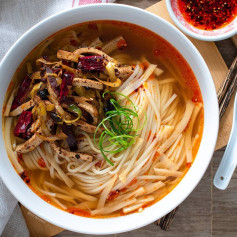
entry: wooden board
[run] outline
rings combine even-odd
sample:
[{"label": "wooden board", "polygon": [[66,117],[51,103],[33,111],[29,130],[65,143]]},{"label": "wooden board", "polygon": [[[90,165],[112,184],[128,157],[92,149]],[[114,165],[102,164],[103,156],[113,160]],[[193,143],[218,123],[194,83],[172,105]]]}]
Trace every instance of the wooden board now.
[{"label": "wooden board", "polygon": [[237,35],[236,35],[232,37],[232,41],[237,49]]},{"label": "wooden board", "polygon": [[[190,37],[188,37],[197,48],[204,59],[210,71],[217,91],[220,87],[226,76],[228,69],[214,42],[209,42],[197,40]],[[220,122],[218,138],[216,146],[216,150],[223,147],[227,144],[231,129],[232,123],[233,107],[234,101],[233,97],[229,105],[229,106]],[[160,2],[151,6],[147,10],[159,16],[173,24],[174,24],[168,13],[164,0]]]},{"label": "wooden board", "polygon": [[21,204],[21,210],[27,225],[29,231],[30,237],[37,237],[39,236],[44,237],[48,237],[53,236],[65,230],[48,222],[42,219],[31,212],[23,206]]},{"label": "wooden board", "polygon": [[[215,84],[216,90],[218,90],[224,79],[227,73],[228,69],[217,48],[213,42],[208,42],[200,41],[195,39],[189,38],[197,48],[203,57],[207,64],[212,75]],[[22,207],[22,211],[26,221],[28,228],[29,228],[30,236],[52,236],[63,231],[63,229],[53,225],[43,220],[32,213],[26,209],[27,208]],[[233,97],[227,110],[221,121],[217,144],[216,146],[216,150],[226,145],[227,143],[231,128],[232,123],[233,103]],[[148,8],[147,10],[163,18],[173,24],[174,24],[171,19],[169,15],[165,5],[165,1],[164,0]]]}]

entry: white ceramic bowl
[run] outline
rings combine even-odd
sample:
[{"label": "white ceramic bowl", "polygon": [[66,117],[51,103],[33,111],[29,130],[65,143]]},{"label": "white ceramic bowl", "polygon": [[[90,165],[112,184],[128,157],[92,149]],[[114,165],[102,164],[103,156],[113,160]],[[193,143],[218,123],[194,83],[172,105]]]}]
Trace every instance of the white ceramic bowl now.
[{"label": "white ceramic bowl", "polygon": [[217,41],[226,39],[233,36],[233,35],[237,34],[237,17],[231,22],[224,27],[219,29],[208,31],[202,30],[195,27],[188,23],[183,16],[179,9],[177,2],[177,0],[166,0],[166,4],[169,14],[176,25],[176,26],[186,34],[194,38],[205,41]]},{"label": "white ceramic bowl", "polygon": [[[138,228],[148,224],[160,218],[169,212],[181,203],[191,192],[196,186],[205,172],[212,157],[214,150],[218,132],[218,106],[215,88],[209,71],[202,57],[192,43],[178,30],[164,20],[152,14],[140,9],[124,5],[110,4],[100,4],[98,5],[90,5],[71,9],[54,15],[44,20],[30,29],[15,43],[2,60],[0,67],[0,108],[2,112],[4,97],[10,81],[16,69],[27,54],[39,43],[47,37],[55,32],[73,24],[94,20],[118,20],[133,23],[144,27],[156,33],[164,38],[169,42],[180,52],[190,65],[199,83],[203,97],[205,110],[204,115],[204,127],[203,138],[196,158],[192,166],[186,175],[173,191],[160,201],[152,206],[147,208],[142,212],[114,218],[102,219],[85,218],[70,214],[54,207],[41,199],[26,185],[15,171],[6,153],[2,133],[0,133],[0,149],[1,153],[0,162],[0,172],[2,179],[8,188],[17,199],[28,209],[38,216],[56,225],[69,230],[89,234],[107,234],[124,232]],[[2,132],[2,117],[1,116],[0,128]]]}]

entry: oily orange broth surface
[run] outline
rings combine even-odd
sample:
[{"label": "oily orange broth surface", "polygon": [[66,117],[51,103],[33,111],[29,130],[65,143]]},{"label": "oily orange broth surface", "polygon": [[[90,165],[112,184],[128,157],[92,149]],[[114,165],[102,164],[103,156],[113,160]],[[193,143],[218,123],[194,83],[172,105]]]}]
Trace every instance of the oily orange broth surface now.
[{"label": "oily orange broth surface", "polygon": [[[43,56],[49,56],[54,55],[59,48],[53,48],[54,42],[61,38],[71,30],[75,30],[77,33],[86,32],[88,33],[88,40],[93,40],[96,36],[100,36],[103,41],[108,41],[122,34],[129,46],[123,51],[134,59],[139,59],[144,55],[150,62],[159,65],[157,66],[164,70],[162,77],[173,76],[175,75],[177,80],[183,85],[183,89],[187,95],[187,98],[191,99],[195,102],[199,102],[203,103],[201,92],[196,77],[188,64],[181,54],[168,42],[164,39],[151,31],[139,26],[125,22],[109,21],[95,21],[93,22],[87,22],[71,26],[60,31],[52,35],[35,47],[26,57],[17,69],[10,84],[9,85],[5,99],[5,104],[13,88],[13,83],[20,84],[27,71],[26,68],[26,62],[31,61],[33,67],[36,59],[40,56],[37,54],[40,48],[48,41],[54,38],[55,40],[44,52]],[[194,145],[193,154],[195,158],[198,151],[202,137],[204,122],[204,111],[202,109],[199,115],[198,133],[199,137]],[[161,199],[174,189],[182,179],[181,177],[175,185],[166,185],[168,186],[166,190],[161,196],[148,206],[150,206]],[[86,211],[74,208],[69,208],[68,212],[85,217],[91,217],[90,213]],[[33,191],[44,200],[57,208],[63,209],[44,195],[42,195],[34,189],[33,185],[28,184],[32,191]],[[96,216],[92,218],[116,217],[114,216],[125,215],[118,212],[113,214],[104,216]],[[184,164],[181,170],[186,174],[192,164]],[[28,175],[31,179],[31,173],[35,172],[29,171]],[[2,109],[4,114],[5,105]],[[95,27],[96,25],[100,27]]]}]

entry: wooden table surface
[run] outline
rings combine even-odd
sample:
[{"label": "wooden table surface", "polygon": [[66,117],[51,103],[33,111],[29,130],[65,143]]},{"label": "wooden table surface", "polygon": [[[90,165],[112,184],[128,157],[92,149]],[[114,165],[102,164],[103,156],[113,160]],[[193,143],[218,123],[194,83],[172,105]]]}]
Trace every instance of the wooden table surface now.
[{"label": "wooden table surface", "polygon": [[[140,237],[147,236],[151,237],[155,236],[164,237],[219,237],[237,237],[237,170],[235,173],[228,188],[224,191],[220,191],[213,186],[213,178],[224,152],[224,148],[215,152],[211,163],[200,183],[187,199],[181,204],[172,224],[169,230],[165,232],[155,225],[151,224],[139,229],[133,231],[111,236],[128,237],[134,237],[132,236]],[[222,41],[216,42],[216,44],[224,59],[228,67],[229,67],[237,54],[237,50],[230,38]],[[144,9],[158,2],[157,0],[118,0],[117,3],[127,4],[139,7]],[[69,231],[64,231],[56,236],[58,237],[91,236],[91,235],[77,234]]]}]

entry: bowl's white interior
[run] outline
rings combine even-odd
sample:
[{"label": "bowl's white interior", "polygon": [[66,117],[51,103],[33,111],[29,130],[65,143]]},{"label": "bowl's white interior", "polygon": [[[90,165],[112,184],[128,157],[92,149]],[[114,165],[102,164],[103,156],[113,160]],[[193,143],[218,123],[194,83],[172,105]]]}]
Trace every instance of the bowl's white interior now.
[{"label": "bowl's white interior", "polygon": [[[211,159],[215,146],[218,130],[218,107],[215,88],[209,71],[204,61],[197,50],[188,39],[173,26],[160,18],[152,14],[140,9],[123,5],[107,4],[101,4],[99,5],[90,5],[72,9],[64,12],[59,13],[41,22],[32,28],[27,32],[17,41],[4,58],[0,66],[0,81],[1,85],[0,90],[0,108],[2,112],[4,97],[9,83],[16,69],[27,54],[40,42],[53,33],[68,26],[82,22],[94,20],[116,20],[130,22],[147,28],[163,37],[173,45],[184,57],[190,65],[198,80],[203,96],[205,112],[204,119],[204,130],[202,142],[197,156],[193,165],[181,182],[173,191],[160,201],[152,206],[147,208],[142,212],[120,217],[105,219],[99,219],[85,218],[73,215],[60,210],[52,206],[44,201],[31,191],[16,173],[6,154],[2,134],[0,132],[0,149],[1,153],[0,164],[0,174],[5,184],[15,197],[28,209],[40,217],[54,224],[73,231],[91,234],[104,234],[117,233],[127,231],[141,227],[152,222],[166,214],[178,205],[186,198],[199,182],[205,171]],[[1,116],[0,127],[2,132],[2,118]]]}]

